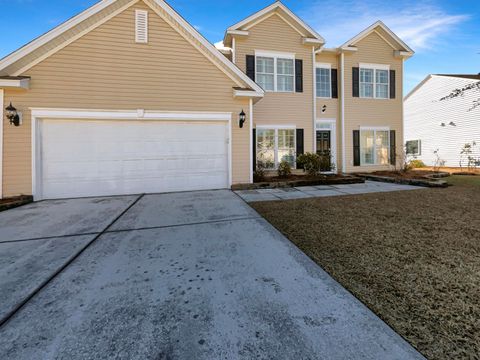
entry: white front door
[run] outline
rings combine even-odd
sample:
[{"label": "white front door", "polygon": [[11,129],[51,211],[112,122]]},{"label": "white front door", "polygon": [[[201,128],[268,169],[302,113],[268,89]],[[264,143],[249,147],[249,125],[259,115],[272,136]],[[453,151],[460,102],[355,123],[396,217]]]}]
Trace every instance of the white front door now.
[{"label": "white front door", "polygon": [[181,191],[227,188],[229,184],[228,142],[229,132],[228,122],[175,121],[81,120],[45,120],[40,121],[37,149],[39,153],[37,160],[37,197],[46,199]]}]

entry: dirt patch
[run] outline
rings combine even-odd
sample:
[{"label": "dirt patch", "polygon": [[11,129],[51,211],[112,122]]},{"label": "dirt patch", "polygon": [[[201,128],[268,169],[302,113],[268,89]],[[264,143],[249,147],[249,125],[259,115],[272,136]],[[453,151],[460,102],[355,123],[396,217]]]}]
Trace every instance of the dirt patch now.
[{"label": "dirt patch", "polygon": [[430,359],[479,359],[480,343],[480,177],[461,177],[447,179],[455,185],[446,189],[435,189],[326,198],[319,198],[285,201],[252,203],[253,207],[301,249],[420,351]]},{"label": "dirt patch", "polygon": [[18,197],[13,197],[2,199],[0,199],[0,212],[27,204],[33,201],[33,200],[32,196],[16,196]]},{"label": "dirt patch", "polygon": [[371,173],[373,175],[389,177],[405,179],[428,179],[429,176],[434,176],[438,174],[438,172],[423,170],[414,170],[410,171],[403,172],[397,171],[378,171]]}]

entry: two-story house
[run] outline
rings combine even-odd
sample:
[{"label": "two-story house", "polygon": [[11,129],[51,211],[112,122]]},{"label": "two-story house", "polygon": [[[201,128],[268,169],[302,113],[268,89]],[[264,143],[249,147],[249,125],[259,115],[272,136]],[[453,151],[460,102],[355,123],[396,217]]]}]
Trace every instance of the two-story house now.
[{"label": "two-story house", "polygon": [[414,52],[381,22],[376,23],[338,48],[326,48],[324,39],[279,1],[227,29],[221,52],[163,0],[104,0],[0,60],[0,146],[0,198],[21,194],[33,194],[36,199],[226,188],[234,184],[252,182],[254,172],[259,162],[274,170],[283,159],[296,166],[296,157],[303,152],[317,152],[332,155],[332,171],[344,173],[384,169],[394,162],[403,142],[403,62]]}]

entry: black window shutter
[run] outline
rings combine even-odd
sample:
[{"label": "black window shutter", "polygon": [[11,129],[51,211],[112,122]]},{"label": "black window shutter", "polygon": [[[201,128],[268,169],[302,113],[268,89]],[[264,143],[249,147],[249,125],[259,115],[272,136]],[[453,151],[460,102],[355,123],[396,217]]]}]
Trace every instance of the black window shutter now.
[{"label": "black window shutter", "polygon": [[255,56],[253,55],[246,55],[246,75],[251,79],[254,81],[255,81]]},{"label": "black window shutter", "polygon": [[354,166],[360,166],[360,131],[358,130],[354,130],[353,133],[353,158]]},{"label": "black window shutter", "polygon": [[303,92],[303,61],[296,58],[295,63],[295,91],[300,93]]},{"label": "black window shutter", "polygon": [[331,69],[331,83],[332,91],[331,89],[332,98],[338,98],[338,73],[337,69]]},{"label": "black window shutter", "polygon": [[396,95],[396,77],[395,70],[390,70],[390,99],[395,99]]},{"label": "black window shutter", "polygon": [[352,81],[353,81],[352,85],[353,93],[353,97],[359,97],[359,68],[357,67],[353,67],[352,70]]},{"label": "black window shutter", "polygon": [[390,164],[394,166],[396,165],[396,134],[395,130],[391,130],[390,133]]},{"label": "black window shutter", "polygon": [[296,132],[296,155],[298,156],[302,154],[304,154],[304,129],[297,129]]},{"label": "black window shutter", "polygon": [[256,129],[252,129],[252,133],[253,133],[252,137],[253,155],[253,164],[252,162],[253,171],[254,173],[257,169],[257,148]]}]

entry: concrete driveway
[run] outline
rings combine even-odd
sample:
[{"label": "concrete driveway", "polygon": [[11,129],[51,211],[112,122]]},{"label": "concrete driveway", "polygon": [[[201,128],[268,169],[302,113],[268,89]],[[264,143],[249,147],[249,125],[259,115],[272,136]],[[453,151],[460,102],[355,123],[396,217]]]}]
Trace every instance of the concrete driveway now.
[{"label": "concrete driveway", "polygon": [[6,359],[251,359],[421,359],[421,355],[293,245],[231,191],[207,191],[202,192],[47,201],[0,213],[0,359]]}]

